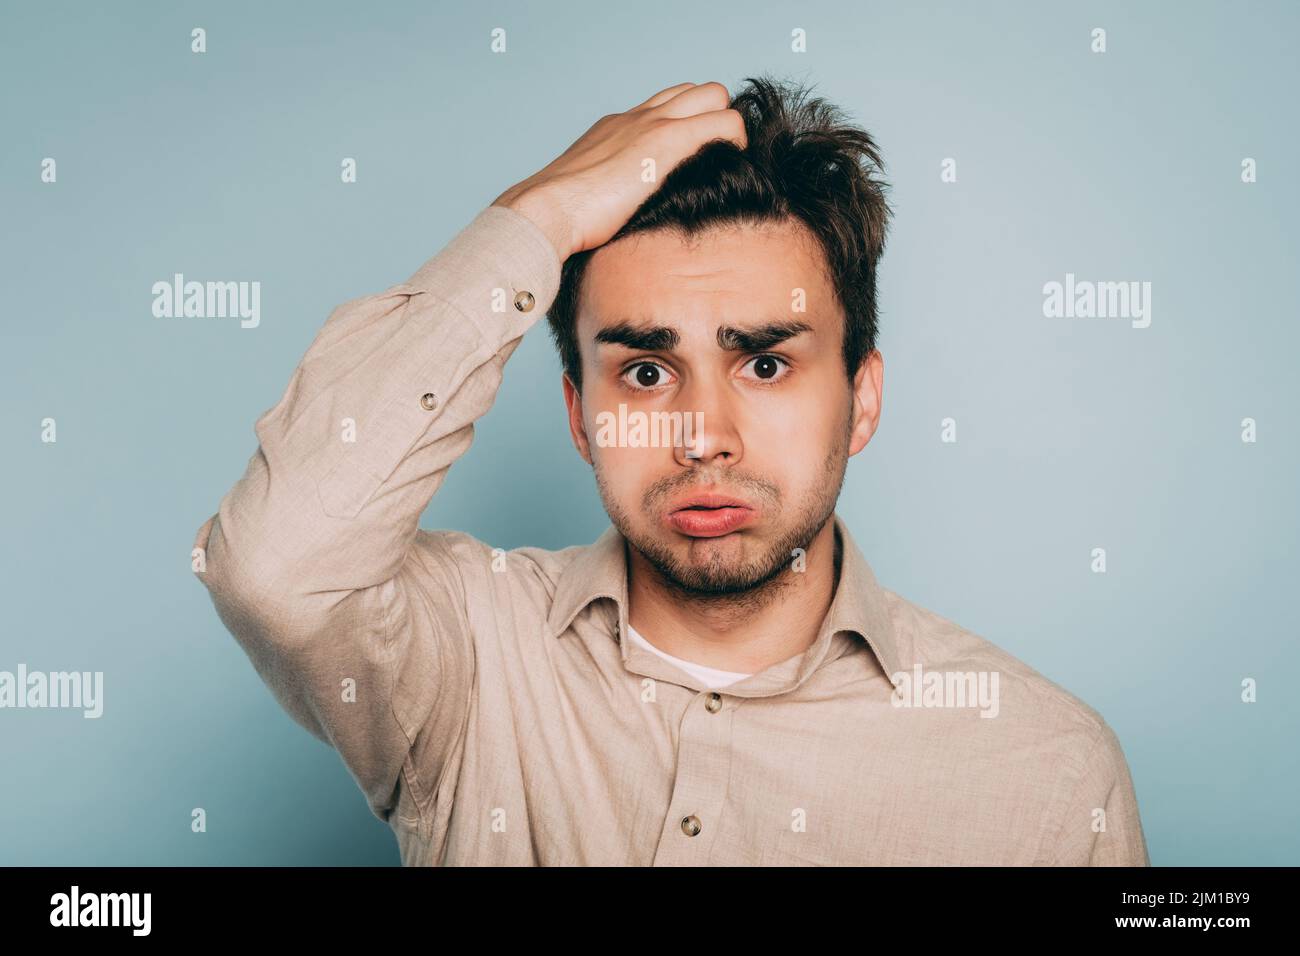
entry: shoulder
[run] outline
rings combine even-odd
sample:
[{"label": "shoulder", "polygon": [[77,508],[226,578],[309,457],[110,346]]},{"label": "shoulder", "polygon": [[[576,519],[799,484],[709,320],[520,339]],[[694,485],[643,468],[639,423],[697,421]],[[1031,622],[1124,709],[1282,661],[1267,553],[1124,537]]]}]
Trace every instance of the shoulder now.
[{"label": "shoulder", "polygon": [[999,725],[1008,736],[1048,747],[1058,758],[1067,755],[1080,771],[1085,762],[1096,758],[1098,749],[1118,751],[1118,741],[1100,712],[1075,694],[982,635],[882,587],[885,605],[895,634],[901,665],[911,671],[913,680],[917,674],[965,675],[986,680],[997,696],[997,716],[1002,719],[987,722]]},{"label": "shoulder", "polygon": [[[916,684],[916,676],[941,675],[941,680],[981,689],[992,688],[993,720],[968,709],[948,709],[936,714],[948,754],[955,747],[971,780],[984,772],[1045,827],[1045,858],[1065,860],[1119,861],[1145,865],[1146,854],[1131,773],[1118,736],[1096,708],[988,639],[889,590],[883,599],[893,626],[900,665],[912,669],[904,683]],[[1104,809],[1109,829],[1104,839],[1092,831],[1098,808]]]}]

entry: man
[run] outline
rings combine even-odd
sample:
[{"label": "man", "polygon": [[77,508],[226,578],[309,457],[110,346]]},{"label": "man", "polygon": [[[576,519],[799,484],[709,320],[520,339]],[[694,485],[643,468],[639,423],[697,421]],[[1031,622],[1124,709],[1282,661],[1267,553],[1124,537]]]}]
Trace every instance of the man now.
[{"label": "man", "polygon": [[[681,83],[596,124],[552,164],[505,192],[405,283],[337,307],[313,342],[280,401],[255,424],[261,448],[196,540],[217,611],[290,715],[339,752],[375,811],[396,832],[405,865],[1148,864],[1129,768],[1114,733],[1096,711],[988,642],[882,588],[834,510],[848,457],[864,449],[879,423],[884,365],[876,348],[876,272],[888,217],[875,142],[807,92],[760,78],[733,100],[720,83]],[[547,310],[564,365],[563,389],[574,446],[592,468],[612,526],[593,546],[501,552],[463,533],[420,531],[417,520],[492,403],[508,357]]]}]

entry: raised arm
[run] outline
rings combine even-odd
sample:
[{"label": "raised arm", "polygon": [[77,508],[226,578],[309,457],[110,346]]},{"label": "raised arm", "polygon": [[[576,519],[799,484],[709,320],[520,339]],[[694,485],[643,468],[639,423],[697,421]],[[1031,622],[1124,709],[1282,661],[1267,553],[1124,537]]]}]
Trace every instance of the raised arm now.
[{"label": "raised arm", "polygon": [[[560,266],[556,251],[535,223],[511,209],[491,205],[405,283],[336,307],[294,372],[281,400],[255,422],[259,445],[241,477],[197,534],[194,547],[203,549],[201,579],[219,614],[279,701],[295,720],[339,751],[379,817],[387,819],[405,759],[422,722],[439,714],[445,737],[454,734],[458,698],[469,679],[472,647],[455,613],[461,602],[454,565],[444,561],[414,567],[410,555],[420,515],[472,438],[473,422],[491,407],[505,360],[555,296]],[[439,609],[439,619],[414,628],[412,618],[423,606]]]}]

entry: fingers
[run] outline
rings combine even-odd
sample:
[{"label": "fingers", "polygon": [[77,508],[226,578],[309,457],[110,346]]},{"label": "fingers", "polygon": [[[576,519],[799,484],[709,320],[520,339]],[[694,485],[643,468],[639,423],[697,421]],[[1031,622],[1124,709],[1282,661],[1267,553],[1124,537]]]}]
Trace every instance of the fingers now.
[{"label": "fingers", "polygon": [[657,107],[657,113],[672,118],[683,118],[704,112],[725,109],[730,101],[730,94],[723,84],[716,82],[694,85],[667,99]]},{"label": "fingers", "polygon": [[661,104],[674,97],[679,93],[695,86],[696,84],[692,82],[684,82],[668,88],[657,93],[642,103],[632,108],[632,111],[652,108]]},{"label": "fingers", "polygon": [[703,112],[678,120],[684,130],[684,135],[693,142],[700,144],[716,139],[724,139],[732,142],[742,149],[747,147],[747,136],[743,118],[737,110],[726,108]]}]

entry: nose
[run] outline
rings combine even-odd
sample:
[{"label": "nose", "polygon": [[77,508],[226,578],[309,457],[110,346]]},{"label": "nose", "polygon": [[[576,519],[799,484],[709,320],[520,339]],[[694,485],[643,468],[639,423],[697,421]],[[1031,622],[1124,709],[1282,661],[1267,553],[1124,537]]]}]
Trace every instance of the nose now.
[{"label": "nose", "polygon": [[737,411],[734,397],[726,384],[710,382],[697,377],[679,392],[679,408],[683,417],[683,442],[674,445],[674,457],[678,464],[688,468],[711,467],[732,467],[743,458],[743,444],[737,422]]}]

